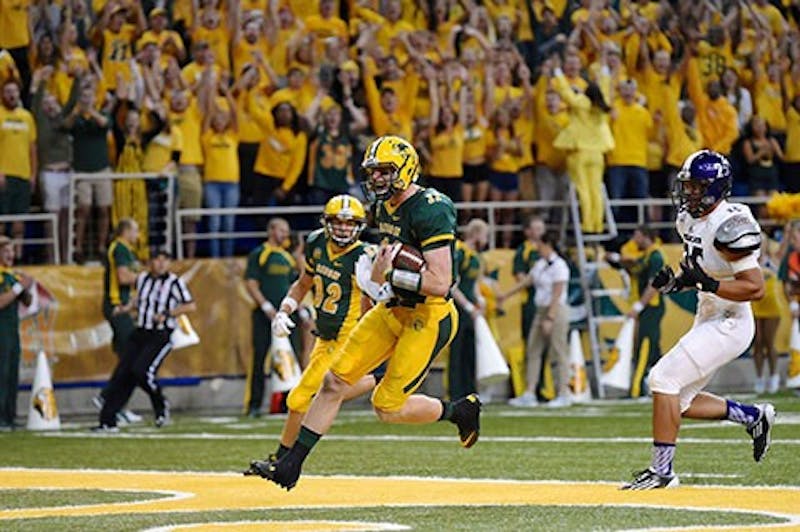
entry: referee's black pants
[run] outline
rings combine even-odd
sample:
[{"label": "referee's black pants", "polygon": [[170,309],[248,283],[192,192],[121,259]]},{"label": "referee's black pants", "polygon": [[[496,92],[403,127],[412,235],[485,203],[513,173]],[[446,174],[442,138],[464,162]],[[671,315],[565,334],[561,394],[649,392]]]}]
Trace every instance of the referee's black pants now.
[{"label": "referee's black pants", "polygon": [[100,425],[116,426],[116,415],[127,402],[137,385],[149,395],[156,418],[164,414],[166,407],[165,399],[160,386],[156,380],[156,374],[164,360],[171,350],[172,346],[170,339],[171,330],[149,330],[137,328],[130,337],[124,349],[121,359],[113,373],[107,389],[105,402],[100,414]]}]

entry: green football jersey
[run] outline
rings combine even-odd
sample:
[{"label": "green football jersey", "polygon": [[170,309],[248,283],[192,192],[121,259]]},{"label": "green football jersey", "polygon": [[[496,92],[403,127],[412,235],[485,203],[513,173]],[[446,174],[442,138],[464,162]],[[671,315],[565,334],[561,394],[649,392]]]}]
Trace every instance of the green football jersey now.
[{"label": "green football jersey", "polygon": [[135,254],[131,247],[121,239],[118,238],[113,240],[108,249],[106,259],[104,274],[104,305],[112,307],[119,305],[125,305],[130,301],[131,285],[120,285],[118,278],[118,267],[126,267],[132,270],[137,270],[137,259]]},{"label": "green football jersey", "polygon": [[298,276],[295,258],[284,249],[280,247],[273,246],[266,241],[248,254],[245,279],[252,279],[258,281],[260,291],[269,302],[277,309],[290,286]]},{"label": "green football jersey", "polygon": [[[382,239],[388,243],[401,242],[416,248],[423,252],[449,245],[453,262],[452,275],[456,275],[457,267],[455,257],[456,210],[449,197],[432,188],[421,188],[417,192],[407,199],[394,210],[385,202],[379,203],[376,213],[376,221]],[[412,306],[425,300],[425,296],[414,292],[395,288],[394,291],[401,305]]]},{"label": "green football jersey", "polygon": [[[19,341],[19,328],[18,307],[16,300],[0,310],[0,331],[3,331],[0,335],[0,345],[18,345]],[[17,277],[8,269],[0,267],[0,294],[11,291],[13,286],[18,282]]]},{"label": "green football jersey", "polygon": [[305,248],[305,269],[307,274],[313,276],[313,303],[317,313],[316,322],[317,335],[324,340],[336,340],[342,332],[348,333],[361,315],[361,291],[356,282],[356,264],[359,258],[370,249],[370,245],[358,240],[346,248],[337,252],[325,236],[324,229],[318,229],[308,235]]},{"label": "green football jersey", "polygon": [[477,283],[481,268],[480,257],[475,251],[471,249],[461,240],[457,240],[455,247],[455,258],[457,266],[458,288],[473,304],[477,304]]}]

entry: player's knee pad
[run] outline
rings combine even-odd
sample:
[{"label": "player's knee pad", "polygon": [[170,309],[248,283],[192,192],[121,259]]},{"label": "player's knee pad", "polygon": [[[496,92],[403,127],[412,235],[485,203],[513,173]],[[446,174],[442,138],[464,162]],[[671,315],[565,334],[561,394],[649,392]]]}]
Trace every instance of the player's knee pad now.
[{"label": "player's knee pad", "polygon": [[670,395],[678,395],[682,387],[682,381],[672,360],[668,360],[666,357],[661,359],[651,370],[648,377],[648,384],[649,388],[652,392]]},{"label": "player's knee pad", "polygon": [[403,395],[399,398],[389,392],[381,386],[377,386],[373,392],[371,400],[376,415],[383,421],[388,421],[392,414],[402,409],[406,399]]},{"label": "player's knee pad", "polygon": [[330,371],[328,371],[323,379],[322,388],[322,392],[333,394],[343,394],[348,385],[348,383]]},{"label": "player's knee pad", "polygon": [[303,390],[299,387],[294,387],[287,396],[286,403],[289,410],[305,413],[308,409],[312,400],[312,395]]}]

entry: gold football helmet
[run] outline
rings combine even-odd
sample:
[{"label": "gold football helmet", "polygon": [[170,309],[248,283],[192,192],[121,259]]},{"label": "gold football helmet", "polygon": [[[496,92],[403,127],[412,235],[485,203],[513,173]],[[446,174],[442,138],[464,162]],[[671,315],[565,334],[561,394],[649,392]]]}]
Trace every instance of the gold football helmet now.
[{"label": "gold football helmet", "polygon": [[379,199],[384,200],[396,193],[406,189],[419,178],[419,156],[411,143],[401,137],[390,135],[386,135],[378,138],[370,144],[365,153],[362,168],[365,174],[364,184],[366,191],[373,194]]},{"label": "gold football helmet", "polygon": [[322,223],[327,237],[339,246],[344,247],[348,246],[357,240],[366,225],[366,212],[361,202],[354,196],[343,194],[332,197],[325,205],[322,217]]}]

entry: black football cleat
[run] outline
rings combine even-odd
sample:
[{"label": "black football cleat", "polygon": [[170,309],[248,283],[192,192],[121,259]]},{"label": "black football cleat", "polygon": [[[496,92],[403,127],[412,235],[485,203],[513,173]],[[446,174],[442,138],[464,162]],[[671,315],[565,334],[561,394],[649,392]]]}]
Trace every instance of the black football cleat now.
[{"label": "black football cleat", "polygon": [[760,409],[761,413],[758,419],[746,429],[753,441],[753,457],[756,462],[760,462],[766,454],[770,447],[771,441],[771,430],[774,425],[776,414],[774,406],[768,403],[767,404],[755,405]]},{"label": "black football cleat", "polygon": [[244,476],[259,476],[266,479],[266,473],[272,464],[272,460],[266,459],[268,460],[255,460],[251,461],[248,469],[242,472]]},{"label": "black football cleat", "polygon": [[466,448],[472,447],[478,440],[480,428],[480,421],[481,403],[478,395],[474,393],[453,402],[453,412],[450,421],[457,425],[462,446]]},{"label": "black football cleat", "polygon": [[288,491],[295,487],[300,477],[302,462],[294,457],[287,455],[275,462],[258,462],[256,468],[260,471],[259,475],[266,479],[271,481]]},{"label": "black football cleat", "polygon": [[636,474],[633,481],[620,487],[621,490],[646,490],[672,488],[678,487],[680,483],[678,477],[674,474],[666,476],[659,474],[650,467]]}]

